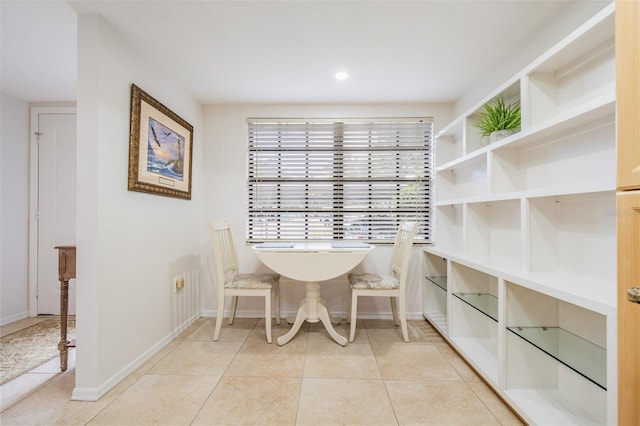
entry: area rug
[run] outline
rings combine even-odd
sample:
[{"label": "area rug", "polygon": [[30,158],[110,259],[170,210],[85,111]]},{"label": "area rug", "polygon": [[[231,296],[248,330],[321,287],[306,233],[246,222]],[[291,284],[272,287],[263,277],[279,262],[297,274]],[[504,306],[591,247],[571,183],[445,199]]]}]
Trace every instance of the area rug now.
[{"label": "area rug", "polygon": [[[0,384],[3,384],[43,364],[59,355],[57,346],[60,339],[60,318],[51,318],[26,328],[19,330],[0,338]],[[75,338],[75,319],[70,319],[68,323],[68,340]]]}]

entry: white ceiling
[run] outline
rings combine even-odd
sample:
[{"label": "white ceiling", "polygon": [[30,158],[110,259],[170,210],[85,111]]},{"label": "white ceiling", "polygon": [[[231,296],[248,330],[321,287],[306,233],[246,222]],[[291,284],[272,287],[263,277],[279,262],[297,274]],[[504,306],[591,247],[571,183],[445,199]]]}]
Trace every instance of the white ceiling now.
[{"label": "white ceiling", "polygon": [[[30,102],[73,101],[75,97],[76,59],[76,13],[99,13],[130,41],[131,45],[146,56],[153,65],[170,74],[177,83],[194,94],[203,103],[238,102],[301,102],[305,103],[378,102],[451,102],[458,98],[480,77],[487,75],[498,64],[527,42],[551,20],[572,4],[569,0],[504,0],[344,1],[278,0],[246,1],[240,0],[158,1],[131,0],[109,1],[75,0],[68,3],[62,1],[0,0],[2,4],[2,91]],[[347,70],[351,76],[347,81],[337,82],[332,75],[339,70]]]}]

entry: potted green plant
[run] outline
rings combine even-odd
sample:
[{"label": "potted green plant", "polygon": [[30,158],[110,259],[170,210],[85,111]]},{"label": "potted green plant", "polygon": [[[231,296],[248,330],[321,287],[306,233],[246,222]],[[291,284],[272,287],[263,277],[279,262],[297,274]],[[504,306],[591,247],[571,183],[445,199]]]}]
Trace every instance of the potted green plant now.
[{"label": "potted green plant", "polygon": [[512,104],[506,103],[503,98],[499,98],[494,101],[484,105],[484,109],[480,114],[480,119],[473,125],[481,131],[481,137],[489,137],[491,142],[494,142],[518,131],[521,125],[521,111],[519,101]]}]

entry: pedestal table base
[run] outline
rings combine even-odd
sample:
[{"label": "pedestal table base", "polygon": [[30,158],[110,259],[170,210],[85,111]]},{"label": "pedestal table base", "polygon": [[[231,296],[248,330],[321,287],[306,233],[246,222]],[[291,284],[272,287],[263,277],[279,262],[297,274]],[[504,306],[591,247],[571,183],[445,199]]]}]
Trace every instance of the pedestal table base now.
[{"label": "pedestal table base", "polygon": [[308,282],[306,285],[306,295],[305,299],[299,308],[294,322],[291,329],[285,334],[279,337],[277,340],[278,345],[283,345],[290,341],[297,333],[304,322],[314,323],[321,321],[329,334],[339,345],[345,346],[347,342],[347,338],[337,333],[332,324],[329,312],[324,302],[320,297],[320,284],[317,282]]}]

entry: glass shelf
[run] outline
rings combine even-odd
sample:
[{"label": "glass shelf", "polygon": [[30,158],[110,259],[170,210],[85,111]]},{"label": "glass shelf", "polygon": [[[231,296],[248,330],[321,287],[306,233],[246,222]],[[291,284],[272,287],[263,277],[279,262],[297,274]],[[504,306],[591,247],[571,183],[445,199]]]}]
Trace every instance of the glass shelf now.
[{"label": "glass shelf", "polygon": [[498,299],[497,297],[487,293],[453,293],[453,295],[487,316],[497,322],[498,320]]},{"label": "glass shelf", "polygon": [[447,276],[426,276],[427,281],[428,280],[446,292],[447,290]]},{"label": "glass shelf", "polygon": [[507,327],[510,331],[549,355],[606,391],[606,349],[596,345],[582,338],[559,327]]}]

